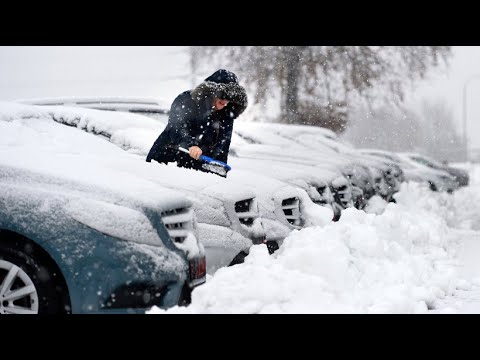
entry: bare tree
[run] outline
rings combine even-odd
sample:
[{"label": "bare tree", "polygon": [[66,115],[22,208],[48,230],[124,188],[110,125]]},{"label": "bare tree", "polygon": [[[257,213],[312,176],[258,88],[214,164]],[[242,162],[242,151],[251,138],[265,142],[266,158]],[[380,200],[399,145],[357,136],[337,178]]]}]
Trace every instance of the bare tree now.
[{"label": "bare tree", "polygon": [[[247,84],[251,86],[255,94],[254,102],[264,101],[271,86],[277,86],[281,89],[280,110],[280,121],[288,123],[302,123],[326,126],[338,132],[342,132],[346,126],[352,98],[361,99],[370,104],[380,99],[384,102],[402,103],[406,86],[416,80],[425,76],[430,68],[438,65],[442,62],[447,64],[452,49],[447,46],[399,46],[393,47],[365,46],[206,46],[196,48],[195,56],[205,64],[227,67],[241,74]],[[360,97],[352,97],[352,93],[360,95]]]}]

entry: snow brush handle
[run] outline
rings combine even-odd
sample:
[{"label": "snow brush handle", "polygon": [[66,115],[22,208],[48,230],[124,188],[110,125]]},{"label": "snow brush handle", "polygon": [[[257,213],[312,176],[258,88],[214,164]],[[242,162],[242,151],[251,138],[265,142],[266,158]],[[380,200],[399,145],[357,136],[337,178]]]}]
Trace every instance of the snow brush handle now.
[{"label": "snow brush handle", "polygon": [[[218,165],[223,167],[228,171],[230,171],[232,167],[225,163],[202,154],[199,158],[198,160],[204,161],[205,162],[209,164],[213,164]],[[189,150],[186,149],[182,147],[178,147],[179,150],[185,153],[189,154]]]}]

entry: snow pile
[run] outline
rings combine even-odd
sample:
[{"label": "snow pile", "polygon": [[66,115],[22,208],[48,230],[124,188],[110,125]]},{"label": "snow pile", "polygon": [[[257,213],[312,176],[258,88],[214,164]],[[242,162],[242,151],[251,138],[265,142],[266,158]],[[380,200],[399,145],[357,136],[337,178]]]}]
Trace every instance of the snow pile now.
[{"label": "snow pile", "polygon": [[147,313],[424,313],[434,306],[435,301],[453,293],[457,285],[462,286],[454,266],[458,247],[458,234],[448,226],[444,215],[448,216],[440,197],[432,197],[429,190],[417,184],[406,184],[397,198],[397,204],[389,203],[381,215],[370,214],[351,208],[344,210],[340,221],[321,227],[312,227],[293,232],[284,241],[280,249],[270,257],[264,245],[253,246],[244,264],[218,270],[207,283],[195,289],[192,296],[192,304],[186,308],[176,307],[166,311],[154,308]]},{"label": "snow pile", "polygon": [[471,186],[459,188],[452,195],[445,192],[430,192],[428,197],[421,196],[428,185],[418,184],[414,186],[404,183],[401,187],[402,191],[394,196],[396,199],[404,202],[406,205],[411,206],[412,211],[418,207],[428,209],[439,216],[446,220],[447,225],[452,228],[477,231],[480,230],[480,211],[477,210],[480,203],[480,193],[478,187],[480,183],[480,172],[476,171],[479,167],[475,167],[471,172],[471,179],[470,177]]},{"label": "snow pile", "polygon": [[470,174],[470,186],[460,188],[452,194],[450,198],[451,200],[450,205],[451,211],[449,215],[448,222],[450,226],[459,228],[459,229],[479,231],[480,229],[480,212],[478,209],[480,202],[480,194],[479,190],[480,180],[480,166],[475,166],[469,165],[470,169],[468,169]]},{"label": "snow pile", "polygon": [[4,121],[9,122],[18,119],[41,118],[49,118],[48,112],[41,108],[35,108],[35,107],[18,104],[11,102],[0,102],[0,121]]},{"label": "snow pile", "polygon": [[310,198],[305,191],[298,190],[298,194],[301,199],[301,210],[302,216],[305,220],[304,227],[319,226],[323,226],[328,224],[333,221],[334,213],[332,209],[328,207],[318,205],[312,202]]},{"label": "snow pile", "polygon": [[187,237],[184,239],[183,243],[174,242],[174,245],[179,249],[183,251],[187,254],[187,259],[191,259],[198,256],[199,254],[203,255],[205,254],[205,250],[203,245],[197,241],[196,237],[191,233],[188,233]]},{"label": "snow pile", "polygon": [[388,204],[383,198],[377,195],[374,195],[369,199],[367,204],[365,208],[365,212],[369,213],[373,213],[379,215],[383,213],[385,209]]}]

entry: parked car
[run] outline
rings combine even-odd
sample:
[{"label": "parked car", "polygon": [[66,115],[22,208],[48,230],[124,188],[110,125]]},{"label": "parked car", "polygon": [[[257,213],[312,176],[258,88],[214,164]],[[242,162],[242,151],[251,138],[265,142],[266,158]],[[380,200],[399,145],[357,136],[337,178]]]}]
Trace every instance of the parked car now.
[{"label": "parked car", "polygon": [[134,113],[144,115],[156,119],[162,119],[166,117],[169,111],[170,106],[164,101],[156,98],[134,97],[100,97],[62,97],[44,98],[17,100],[18,103],[31,105],[52,106],[57,106],[80,107],[102,110],[126,112]]},{"label": "parked car", "polygon": [[[99,154],[107,158],[121,157],[121,150],[90,135],[51,121],[45,113],[37,113],[37,117],[25,117],[24,109],[0,104],[0,188],[0,296],[0,313],[79,313],[144,312],[154,306],[165,308],[189,303],[192,289],[206,281],[205,251],[198,240],[198,229],[191,201],[181,194],[130,174],[117,171],[100,161]],[[80,146],[86,147],[83,151],[78,151]]]},{"label": "parked car", "polygon": [[451,193],[459,187],[458,182],[449,174],[447,172],[430,168],[412,160],[408,156],[397,153],[375,149],[359,149],[360,152],[395,162],[402,170],[406,181],[412,181],[422,183],[426,183],[432,191],[445,191]]},{"label": "parked car", "polygon": [[439,162],[427,156],[416,153],[402,153],[408,157],[412,160],[417,162],[423,165],[433,169],[447,172],[454,177],[459,184],[459,186],[468,186],[469,182],[469,175],[466,170],[446,165]]},{"label": "parked car", "polygon": [[[334,151],[326,145],[320,144],[304,144],[296,141],[287,136],[283,136],[277,129],[277,124],[253,123],[243,123],[236,127],[232,139],[233,156],[237,156],[246,159],[262,159],[270,161],[281,161],[286,170],[278,173],[287,181],[300,185],[300,181],[319,191],[307,191],[314,202],[318,197],[317,193],[322,194],[327,187],[332,196],[328,204],[335,212],[334,220],[338,219],[343,209],[354,206],[362,209],[365,205],[365,193],[371,190],[372,186],[367,186],[364,181],[366,168],[358,165],[350,158]],[[289,168],[299,169],[297,173],[287,170]],[[290,125],[282,125],[286,132]],[[326,195],[321,203],[325,204],[324,199],[331,197]],[[357,178],[364,175],[363,179]],[[360,188],[363,184],[366,188]]]},{"label": "parked car", "polygon": [[[281,136],[309,149],[305,153],[315,152],[318,161],[327,162],[333,160],[345,176],[347,176],[352,184],[353,196],[356,200],[356,206],[361,208],[366,205],[364,200],[368,200],[372,184],[376,194],[388,201],[392,201],[393,195],[399,188],[399,184],[401,180],[401,169],[393,164],[363,155],[356,150],[352,145],[340,141],[334,132],[328,129],[316,126],[300,125],[278,124],[257,124],[258,132],[267,131]],[[360,195],[362,191],[365,195]]]}]

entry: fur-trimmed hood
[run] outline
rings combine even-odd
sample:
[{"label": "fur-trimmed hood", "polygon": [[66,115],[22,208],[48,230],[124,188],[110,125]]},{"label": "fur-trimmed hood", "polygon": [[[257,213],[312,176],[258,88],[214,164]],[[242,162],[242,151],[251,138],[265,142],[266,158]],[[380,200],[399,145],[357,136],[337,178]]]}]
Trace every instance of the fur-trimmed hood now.
[{"label": "fur-trimmed hood", "polygon": [[[236,116],[240,115],[246,108],[248,104],[247,94],[244,88],[240,85],[238,83],[234,74],[226,71],[227,70],[219,70],[213,74],[191,91],[191,98],[198,103],[207,98],[213,100],[213,98],[217,98],[229,100],[230,102],[228,106],[235,110]],[[226,73],[232,76],[225,79],[225,75],[219,80],[218,74],[222,75]]]},{"label": "fur-trimmed hood", "polygon": [[209,81],[204,81],[194,89],[192,91],[191,95],[194,100],[198,99],[199,100],[206,97],[213,98],[219,98],[228,100],[246,108],[248,104],[247,96],[245,90],[242,86],[237,83],[230,83],[226,84],[222,83],[217,83]]},{"label": "fur-trimmed hood", "polygon": [[[221,69],[213,74],[192,90],[185,91],[178,95],[172,104],[169,114],[168,124],[155,142],[145,160],[149,163],[152,159],[162,163],[177,162],[177,165],[198,170],[207,171],[201,167],[202,163],[194,160],[189,156],[177,150],[178,146],[189,148],[193,146],[199,146],[204,154],[220,161],[227,162],[235,118],[241,114],[247,107],[247,97],[245,89],[239,85],[236,75],[229,71]],[[213,101],[215,97],[229,100],[228,104],[220,110],[214,111]]]}]

